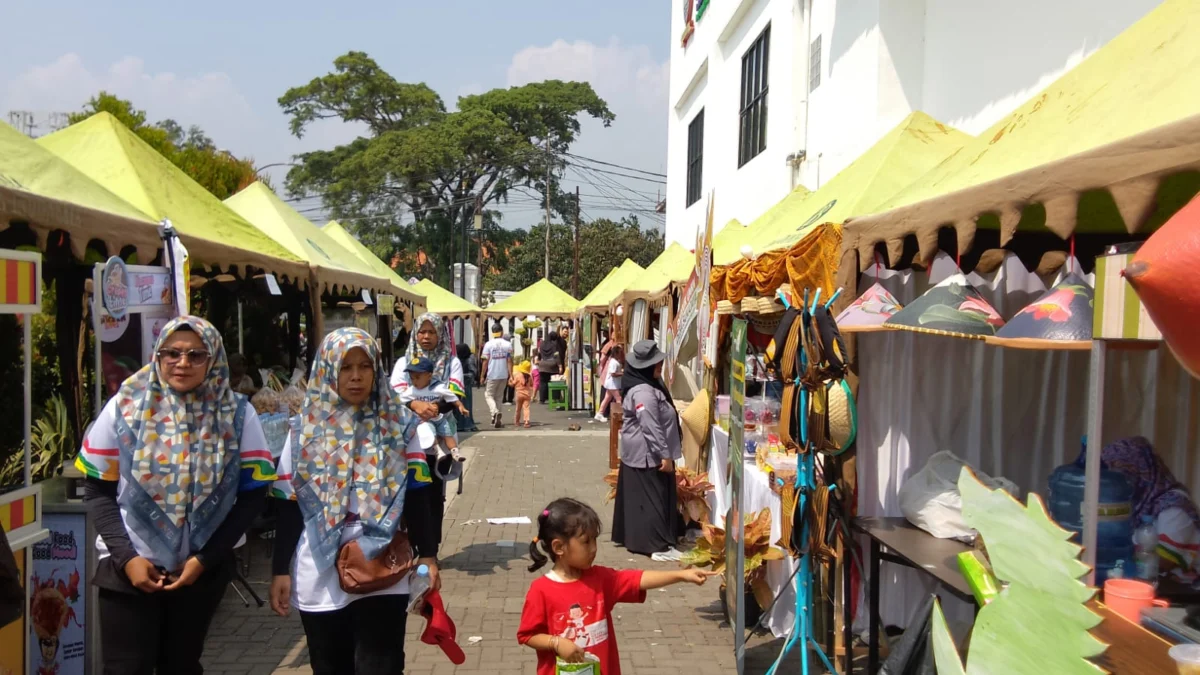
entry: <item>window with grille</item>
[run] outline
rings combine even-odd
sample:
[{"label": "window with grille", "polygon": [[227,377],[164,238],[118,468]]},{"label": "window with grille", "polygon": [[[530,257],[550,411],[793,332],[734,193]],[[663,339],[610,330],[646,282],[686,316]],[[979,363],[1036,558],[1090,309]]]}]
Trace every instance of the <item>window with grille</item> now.
[{"label": "window with grille", "polygon": [[821,63],[821,36],[818,36],[810,46],[809,69],[809,91],[812,92],[821,84],[821,76],[822,70]]},{"label": "window with grille", "polygon": [[765,150],[767,141],[767,106],[770,33],[769,24],[742,57],[739,142],[739,168]]},{"label": "window with grille", "polygon": [[687,161],[687,193],[686,204],[688,207],[700,199],[702,191],[702,168],[704,124],[704,111],[702,108],[689,125],[688,130]]}]

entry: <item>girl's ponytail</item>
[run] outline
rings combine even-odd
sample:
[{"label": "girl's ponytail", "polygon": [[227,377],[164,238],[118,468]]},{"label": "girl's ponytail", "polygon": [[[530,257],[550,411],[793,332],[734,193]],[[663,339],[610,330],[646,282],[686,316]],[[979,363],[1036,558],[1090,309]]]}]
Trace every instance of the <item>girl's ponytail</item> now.
[{"label": "girl's ponytail", "polygon": [[[540,551],[538,546],[542,539],[542,535],[546,518],[548,517],[548,510],[542,513],[537,519],[538,527],[537,534],[531,542],[529,547],[529,551],[532,563],[528,570],[530,572],[534,572],[548,564],[550,560],[548,556]],[[548,551],[549,548],[549,542],[543,544]]]}]

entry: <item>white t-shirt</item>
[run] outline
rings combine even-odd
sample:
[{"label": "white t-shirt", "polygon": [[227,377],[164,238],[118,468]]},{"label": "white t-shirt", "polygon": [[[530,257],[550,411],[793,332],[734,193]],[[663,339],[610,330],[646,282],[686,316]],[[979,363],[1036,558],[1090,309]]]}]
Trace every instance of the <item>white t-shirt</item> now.
[{"label": "white t-shirt", "polygon": [[[347,594],[340,587],[335,564],[324,570],[318,570],[313,552],[309,544],[308,531],[306,527],[300,538],[292,563],[292,604],[301,611],[312,612],[332,611],[344,607],[354,600],[375,595],[401,595],[409,593],[409,582],[407,578],[388,588],[366,594]],[[289,435],[281,456],[278,468],[279,479],[276,484],[276,497],[280,491],[294,500],[294,491],[291,484],[292,472],[291,439]],[[348,524],[343,530],[341,541],[343,545],[360,537],[362,533],[361,522]],[[410,453],[423,453],[415,435],[406,450]],[[353,513],[357,511],[357,499],[354,491],[350,491],[348,512]]]},{"label": "white t-shirt", "polygon": [[[406,359],[400,358],[396,362],[390,379],[390,383],[393,389],[398,392],[402,403],[406,404],[414,400],[413,393],[414,389],[411,384],[410,376],[406,369],[407,365]],[[449,381],[442,382],[461,398],[466,396],[464,385],[464,370],[461,362],[456,356],[450,356]],[[442,378],[442,373],[435,373],[434,378]]]},{"label": "white t-shirt", "polygon": [[[119,459],[116,426],[118,412],[115,396],[106,404],[89,430],[79,456],[96,471],[96,476],[89,470],[88,475],[96,478],[118,482],[118,496],[130,488],[124,476],[119,474]],[[266,484],[258,481],[247,470],[258,460],[269,461],[271,456],[260,420],[254,408],[247,403],[244,409],[243,425],[239,447],[242,463],[239,491],[249,490]],[[152,550],[129,525],[128,508],[122,504],[119,509],[130,541],[138,556],[145,558],[157,566],[165,566],[168,562],[155,555]],[[185,523],[182,534],[178,560],[185,560],[191,555],[189,537],[189,526]],[[109,552],[101,536],[97,535],[95,542],[98,558],[109,557]],[[235,547],[245,544],[244,533]]]},{"label": "white t-shirt", "polygon": [[482,357],[488,361],[487,380],[508,380],[510,376],[508,359],[513,356],[513,348],[511,343],[501,337],[491,339],[486,343],[482,351]]},{"label": "white t-shirt", "polygon": [[607,370],[605,374],[604,387],[610,390],[619,390],[621,387],[621,382],[622,378],[615,374],[621,369],[621,363],[615,358],[610,358],[607,366]]}]

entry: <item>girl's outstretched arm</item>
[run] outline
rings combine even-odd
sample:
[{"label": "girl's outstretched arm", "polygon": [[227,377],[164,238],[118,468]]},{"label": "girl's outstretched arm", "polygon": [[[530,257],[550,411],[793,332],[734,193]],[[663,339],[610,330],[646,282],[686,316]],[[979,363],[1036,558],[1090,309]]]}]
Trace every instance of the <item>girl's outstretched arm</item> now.
[{"label": "girl's outstretched arm", "polygon": [[673,571],[644,571],[641,578],[640,590],[652,590],[683,582],[691,583],[702,586],[708,578],[720,575],[716,572],[691,568]]}]

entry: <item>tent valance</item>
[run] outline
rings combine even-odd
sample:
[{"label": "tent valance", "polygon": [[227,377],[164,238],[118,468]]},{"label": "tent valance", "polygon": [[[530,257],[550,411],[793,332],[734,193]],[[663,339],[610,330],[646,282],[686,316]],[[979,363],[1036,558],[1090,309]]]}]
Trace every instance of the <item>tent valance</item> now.
[{"label": "tent valance", "polygon": [[[67,162],[80,172],[155,221],[169,218],[197,263],[225,268],[250,266],[292,279],[304,287],[310,275],[307,264],[252,226],[108,113],[98,113],[88,119],[36,140],[37,144]],[[123,233],[119,231],[101,231],[111,249]]]},{"label": "tent valance", "polygon": [[[978,228],[999,228],[1001,247],[1019,231],[1039,227],[1042,209],[1029,210],[1028,205],[1044,206],[1044,227],[1064,239],[1077,232],[1122,234],[1150,231],[1196,194],[1195,172],[1200,170],[1200,91],[1189,79],[1200,67],[1200,4],[1187,0],[1167,0],[1117,37],[872,214],[848,220],[843,249],[857,250],[860,270],[872,264],[876,244],[886,245],[892,265],[901,258],[906,236],[915,236],[923,262],[936,254],[938,230],[949,225],[956,231],[959,252],[969,250]],[[1188,173],[1187,180],[1167,180]]]},{"label": "tent valance", "polygon": [[578,301],[546,279],[542,279],[510,297],[485,309],[484,314],[488,316],[535,316],[549,318],[567,318],[576,315],[579,305]]},{"label": "tent valance", "polygon": [[440,315],[444,318],[470,318],[479,316],[483,311],[472,303],[439,286],[431,280],[422,279],[412,288],[424,296],[427,310]]}]

